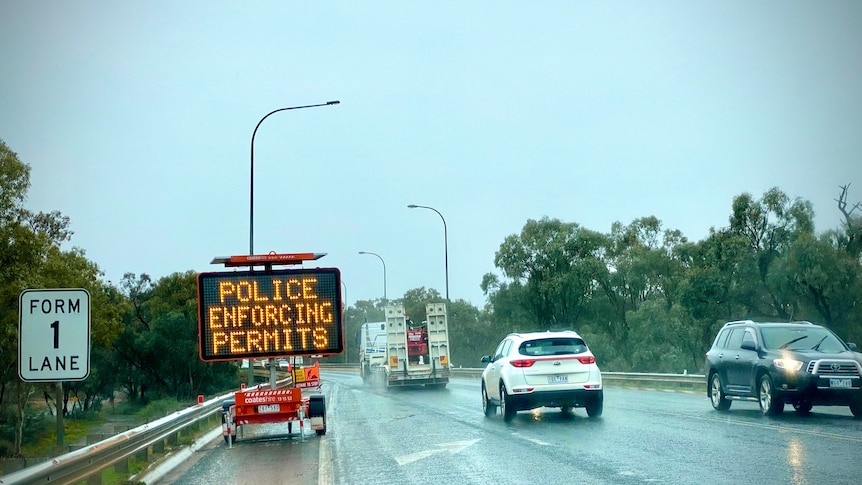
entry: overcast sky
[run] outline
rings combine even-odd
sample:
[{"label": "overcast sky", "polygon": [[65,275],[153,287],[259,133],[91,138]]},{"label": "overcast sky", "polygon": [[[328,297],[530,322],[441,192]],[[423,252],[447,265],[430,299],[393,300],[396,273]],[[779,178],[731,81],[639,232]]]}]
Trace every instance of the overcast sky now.
[{"label": "overcast sky", "polygon": [[272,2],[170,1],[0,1],[0,7],[0,136],[32,170],[27,208],[38,211],[58,210],[72,219],[73,240],[116,284],[127,271],[159,278],[180,271],[216,271],[211,258],[249,253],[250,136],[259,120],[274,109],[340,100],[340,105],[279,112],[263,121],[254,141],[254,253],[325,252],[318,265],[341,268],[349,302],[383,297],[383,264],[361,250],[377,253],[385,260],[388,298],[422,286],[445,293],[444,227],[441,218],[431,210],[406,208],[408,204],[429,205],[444,215],[448,232],[449,293],[481,307],[485,301],[479,286],[484,273],[497,272],[493,257],[506,236],[520,232],[528,219],[555,218],[607,233],[613,224],[651,215],[694,241],[727,224],[733,197],[747,191],[758,198],[772,186],[814,204],[817,232],[838,227],[842,219],[834,201],[841,185],[851,183],[850,202],[862,199],[862,1],[604,1]]}]

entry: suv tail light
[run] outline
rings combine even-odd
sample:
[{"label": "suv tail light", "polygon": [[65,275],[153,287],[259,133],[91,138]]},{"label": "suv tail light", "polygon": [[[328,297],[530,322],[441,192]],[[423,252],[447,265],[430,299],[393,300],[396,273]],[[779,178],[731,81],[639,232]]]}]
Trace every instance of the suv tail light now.
[{"label": "suv tail light", "polygon": [[585,356],[579,357],[577,358],[579,362],[585,365],[592,364],[596,363],[595,362],[595,357],[591,355],[589,356]]},{"label": "suv tail light", "polygon": [[525,368],[530,367],[537,361],[530,359],[521,359],[519,360],[514,360],[510,361],[511,365],[517,368]]}]

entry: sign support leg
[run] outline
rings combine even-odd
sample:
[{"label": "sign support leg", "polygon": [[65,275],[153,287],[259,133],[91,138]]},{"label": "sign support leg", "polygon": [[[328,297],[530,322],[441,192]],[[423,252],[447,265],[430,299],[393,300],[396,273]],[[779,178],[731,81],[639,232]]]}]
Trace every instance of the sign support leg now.
[{"label": "sign support leg", "polygon": [[56,415],[56,433],[57,439],[56,443],[59,450],[62,454],[64,443],[63,408],[63,385],[62,381],[56,381],[56,396],[55,401]]}]

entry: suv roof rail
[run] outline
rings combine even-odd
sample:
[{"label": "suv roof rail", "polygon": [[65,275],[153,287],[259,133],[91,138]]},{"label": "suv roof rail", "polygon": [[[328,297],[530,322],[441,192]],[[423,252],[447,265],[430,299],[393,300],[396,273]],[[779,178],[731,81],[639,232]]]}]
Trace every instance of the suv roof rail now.
[{"label": "suv roof rail", "polygon": [[742,324],[751,324],[756,323],[752,320],[748,319],[749,320],[740,320],[732,321],[725,323],[726,326]]},{"label": "suv roof rail", "polygon": [[785,322],[775,321],[756,321],[749,319],[745,320],[740,320],[730,321],[724,324],[728,326],[743,324],[783,324],[816,325],[811,322],[806,320],[800,321],[789,321]]},{"label": "suv roof rail", "polygon": [[571,333],[577,335],[579,335],[575,330],[571,329],[565,329],[561,330],[553,329],[546,329],[542,330],[538,330],[522,332],[512,332],[507,335],[507,337],[511,336],[522,337],[526,334],[553,333]]}]

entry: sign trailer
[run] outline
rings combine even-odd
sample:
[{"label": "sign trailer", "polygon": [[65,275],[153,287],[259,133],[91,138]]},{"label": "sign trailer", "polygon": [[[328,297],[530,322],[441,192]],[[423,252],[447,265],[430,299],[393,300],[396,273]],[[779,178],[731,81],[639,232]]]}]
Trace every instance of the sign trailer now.
[{"label": "sign trailer", "polygon": [[[290,265],[318,259],[324,255],[319,253],[273,254],[228,257],[216,258],[211,262],[229,267],[247,267],[264,266],[263,271],[246,270],[200,273],[197,279],[200,357],[205,362],[229,360],[275,358],[286,356],[327,355],[344,352],[343,308],[340,269],[334,268],[272,269],[273,265]],[[225,441],[229,446],[237,439],[237,431],[245,425],[286,422],[290,434],[294,423],[298,423],[301,437],[306,418],[317,435],[326,434],[325,399],[319,392],[319,368],[316,362],[311,368],[293,370],[293,378],[287,388],[278,388],[275,365],[270,366],[270,389],[259,386],[236,391],[233,398],[223,403],[222,429]],[[250,379],[254,366],[249,365]]]}]

